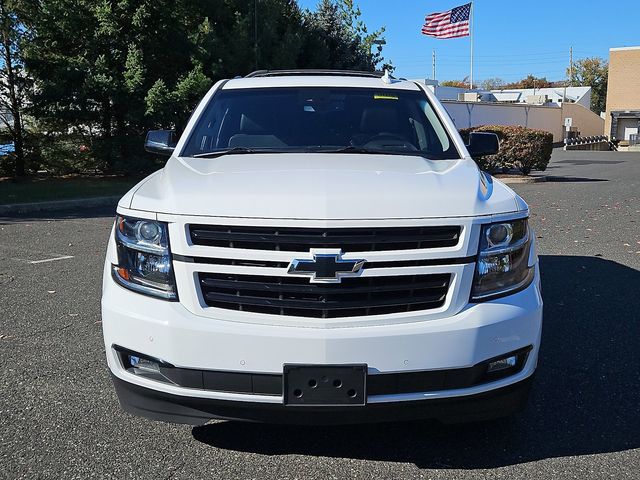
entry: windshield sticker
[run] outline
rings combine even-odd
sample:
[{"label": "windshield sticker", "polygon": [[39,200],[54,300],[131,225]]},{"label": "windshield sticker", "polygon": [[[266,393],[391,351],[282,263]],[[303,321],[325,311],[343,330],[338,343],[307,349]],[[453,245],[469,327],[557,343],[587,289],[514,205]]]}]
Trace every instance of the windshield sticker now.
[{"label": "windshield sticker", "polygon": [[381,94],[374,94],[374,99],[377,100],[397,100],[399,99],[398,96]]}]

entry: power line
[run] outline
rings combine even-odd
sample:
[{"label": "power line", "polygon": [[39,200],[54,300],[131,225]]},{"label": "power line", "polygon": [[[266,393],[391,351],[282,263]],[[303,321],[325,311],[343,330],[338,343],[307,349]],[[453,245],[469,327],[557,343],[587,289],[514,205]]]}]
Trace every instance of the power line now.
[{"label": "power line", "polygon": [[544,71],[530,71],[518,73],[496,73],[492,72],[492,76],[499,77],[514,77],[523,78],[530,74],[536,76],[554,74],[558,73],[557,70],[548,70]]},{"label": "power line", "polygon": [[[562,63],[566,62],[566,56],[562,59],[541,61],[531,62],[515,62],[492,61],[490,62],[484,61],[479,65],[504,65],[508,62],[508,65],[546,65]],[[439,63],[441,64],[457,66],[458,65],[465,65],[469,62],[466,62],[459,60],[450,60],[446,58],[439,58]],[[418,60],[414,62],[401,62],[405,65],[420,65],[432,63],[426,59],[423,61]]]},{"label": "power line", "polygon": [[[529,75],[533,75],[537,77],[549,77],[549,79],[554,80],[553,77],[564,77],[563,73],[556,70],[537,70],[532,71],[524,71],[517,73],[512,72],[510,73],[490,72],[490,74],[484,75],[480,75],[480,78],[501,78],[505,80],[514,79],[523,79]],[[444,75],[440,71],[439,77],[445,79],[455,79],[456,75],[453,74],[449,75]],[[421,77],[421,74],[417,73],[418,74],[405,73],[404,76],[411,77]]]},{"label": "power line", "polygon": [[[554,56],[562,56],[566,55],[566,51],[555,51],[551,52],[524,53],[500,54],[496,54],[476,55],[482,58],[497,57],[501,58],[508,57],[515,57]],[[466,55],[454,54],[446,55],[450,57],[455,57],[466,58]],[[403,57],[395,57],[399,59],[406,58],[413,58],[413,56],[409,56]]]},{"label": "power line", "polygon": [[[592,50],[576,50],[570,47],[569,63],[567,64],[566,50],[562,51],[531,52],[515,54],[499,54],[473,55],[482,60],[478,64],[479,70],[483,73],[487,71],[487,77],[523,78],[529,75],[566,78],[568,68],[570,79],[574,63],[572,55],[577,54],[581,56],[601,56],[602,52],[596,52]],[[430,62],[428,58],[418,59],[414,57],[390,57],[400,69],[412,71],[421,70],[431,63],[432,69],[432,77],[435,77],[435,50]],[[448,75],[442,75],[442,71],[457,71],[467,64],[468,60],[466,55],[446,54],[438,57],[441,78]],[[492,70],[493,68],[512,67],[517,67],[509,73],[499,73]],[[553,66],[557,66],[553,69],[547,68]],[[402,58],[409,60],[404,62]]]},{"label": "power line", "polygon": [[[531,60],[537,60],[540,58],[532,58],[534,57],[553,58],[566,58],[566,50],[564,51],[544,52],[521,54],[501,54],[473,55],[477,58],[496,58],[500,59],[505,58],[522,58],[526,61],[526,57],[531,57]],[[581,55],[592,55],[597,56],[603,52],[601,52],[582,50],[574,50],[574,53],[577,53]],[[456,58],[467,59],[468,55],[451,54],[447,54],[445,58]],[[395,60],[415,59],[415,55],[413,56],[397,56],[389,57]]]}]

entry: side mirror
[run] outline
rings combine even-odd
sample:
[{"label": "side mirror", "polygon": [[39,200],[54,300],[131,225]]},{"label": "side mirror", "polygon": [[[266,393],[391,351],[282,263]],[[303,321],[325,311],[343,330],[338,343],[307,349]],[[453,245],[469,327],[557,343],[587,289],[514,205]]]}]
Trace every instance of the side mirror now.
[{"label": "side mirror", "polygon": [[156,154],[170,156],[173,152],[177,142],[175,130],[150,130],[147,134],[144,146],[144,149],[148,152]]},{"label": "side mirror", "polygon": [[481,157],[498,153],[499,149],[499,141],[498,137],[495,133],[483,132],[471,132],[469,135],[469,144],[467,145],[467,149],[471,157]]}]

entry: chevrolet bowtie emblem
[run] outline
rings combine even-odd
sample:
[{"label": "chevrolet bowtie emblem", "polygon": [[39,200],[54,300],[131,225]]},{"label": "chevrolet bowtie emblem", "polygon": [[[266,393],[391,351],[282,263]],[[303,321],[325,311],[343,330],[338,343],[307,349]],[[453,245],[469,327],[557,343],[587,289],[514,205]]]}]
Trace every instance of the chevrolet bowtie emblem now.
[{"label": "chevrolet bowtie emblem", "polygon": [[342,258],[342,251],[335,253],[313,253],[313,259],[295,259],[289,264],[288,273],[291,274],[309,276],[311,282],[316,282],[339,283],[343,277],[359,275],[365,263],[365,260],[346,260]]}]

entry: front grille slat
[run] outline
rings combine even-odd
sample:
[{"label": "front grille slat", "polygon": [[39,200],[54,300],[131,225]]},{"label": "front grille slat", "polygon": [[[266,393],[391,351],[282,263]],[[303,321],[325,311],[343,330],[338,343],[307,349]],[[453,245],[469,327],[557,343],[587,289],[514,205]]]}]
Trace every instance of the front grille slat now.
[{"label": "front grille slat", "polygon": [[375,240],[374,248],[379,243],[434,243],[450,241],[453,235],[447,234],[430,234],[428,239],[423,235],[416,234],[410,235],[346,235],[334,240],[334,238],[327,236],[323,236],[321,241],[316,237],[297,235],[275,235],[271,236],[267,235],[247,233],[216,232],[197,230],[193,229],[192,233],[195,239],[202,241],[220,241],[227,242],[232,235],[234,241],[257,243],[269,242],[286,243],[296,243],[300,242],[309,243],[339,243],[340,245],[361,244],[370,238]]},{"label": "front grille slat", "polygon": [[456,246],[459,242],[461,230],[460,226],[360,228],[329,228],[325,229],[290,227],[260,227],[201,225],[190,225],[189,230],[192,244],[199,245],[232,248],[280,251],[307,251],[311,248],[340,248],[343,252],[400,250],[436,248]]},{"label": "front grille slat", "polygon": [[[407,305],[418,303],[437,303],[444,300],[444,294],[420,297],[420,299],[413,301],[408,301],[404,298],[400,298],[396,300],[372,300],[367,302],[357,301],[321,301],[309,300],[275,299],[251,296],[242,296],[242,305],[269,306],[281,308],[287,307],[305,309],[318,309],[318,304],[320,304],[323,310],[344,310],[356,308],[369,308],[398,306],[402,306],[403,311]],[[214,293],[209,292],[204,295],[208,301],[215,302],[230,303],[239,301],[233,295]]]},{"label": "front grille slat", "polygon": [[210,307],[267,314],[321,318],[335,318],[384,314],[431,309],[440,307],[444,304],[451,278],[450,274],[413,275],[345,278],[338,284],[326,284],[310,283],[307,278],[262,276],[219,273],[199,273],[199,281],[205,303]]},{"label": "front grille slat", "polygon": [[[262,283],[254,281],[231,280],[213,279],[205,278],[201,280],[203,286],[209,288],[217,288],[246,290],[267,291],[289,293],[307,293],[309,290],[309,280],[305,278],[305,284],[287,284],[266,282]],[[363,293],[371,294],[379,292],[402,291],[408,289],[405,284],[397,285],[363,286],[344,286],[338,289],[320,284],[315,284],[313,292],[317,294],[349,295]],[[445,288],[447,284],[447,280],[431,280],[411,284],[411,289],[440,289]]]}]

